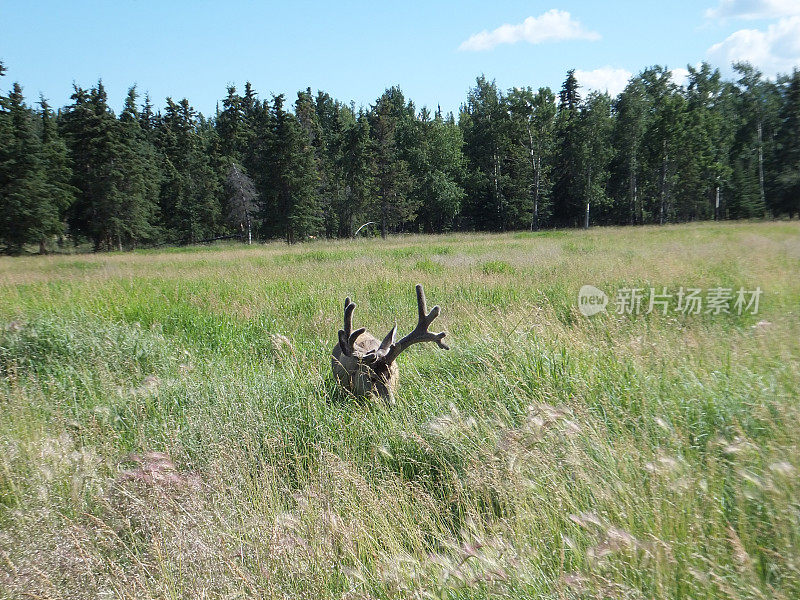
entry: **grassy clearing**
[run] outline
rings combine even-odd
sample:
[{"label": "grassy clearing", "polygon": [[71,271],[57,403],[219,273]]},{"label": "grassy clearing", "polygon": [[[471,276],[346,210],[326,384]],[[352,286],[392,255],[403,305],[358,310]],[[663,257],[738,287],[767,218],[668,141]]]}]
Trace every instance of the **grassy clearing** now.
[{"label": "grassy clearing", "polygon": [[[800,417],[800,226],[793,223],[738,223],[530,234],[437,236],[244,247],[234,245],[177,252],[0,259],[0,597],[123,597],[483,598],[490,597],[795,598],[800,596],[800,453],[796,426]],[[441,304],[451,352],[422,347],[403,355],[396,407],[347,398],[330,380],[329,357],[346,294],[359,304],[355,320],[380,336],[397,320],[403,332],[415,323],[413,283],[424,283],[430,301]],[[620,287],[762,287],[759,315],[580,316],[576,292],[585,283],[611,292]]]}]

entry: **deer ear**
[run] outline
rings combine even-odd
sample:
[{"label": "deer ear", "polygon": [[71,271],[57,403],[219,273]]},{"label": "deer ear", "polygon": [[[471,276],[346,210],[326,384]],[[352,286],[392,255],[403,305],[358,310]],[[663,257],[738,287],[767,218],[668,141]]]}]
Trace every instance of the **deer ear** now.
[{"label": "deer ear", "polygon": [[346,334],[343,330],[339,330],[338,335],[339,345],[340,349],[344,355],[348,356],[352,355]]}]

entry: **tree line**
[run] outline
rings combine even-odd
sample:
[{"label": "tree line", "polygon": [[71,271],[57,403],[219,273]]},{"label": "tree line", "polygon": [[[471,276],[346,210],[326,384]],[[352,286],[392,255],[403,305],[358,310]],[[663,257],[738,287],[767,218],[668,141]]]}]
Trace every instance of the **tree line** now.
[{"label": "tree line", "polygon": [[697,220],[800,216],[800,70],[769,80],[748,63],[734,65],[735,79],[728,80],[706,63],[690,68],[686,85],[677,85],[666,67],[650,67],[633,77],[617,97],[593,91],[584,97],[571,70],[557,94],[548,87],[501,90],[484,76],[478,77],[456,116],[415,106],[397,86],[387,89],[371,106],[356,108],[322,92],[300,91],[290,108],[283,93],[261,100],[248,82],[241,91],[231,85],[212,118],[197,113],[186,98],[157,107],[131,87],[119,116],[110,107],[102,80],[88,90],[76,85],[69,105],[55,111],[43,97],[35,106],[28,105],[18,82],[0,100],[0,243],[9,254],[32,244],[44,252],[55,245],[91,243],[95,250],[120,250],[167,243],[184,244],[236,236],[244,240],[281,238],[291,243],[315,237],[350,237],[364,222],[373,222],[380,233],[473,230],[497,231],[614,224],[672,223]]}]

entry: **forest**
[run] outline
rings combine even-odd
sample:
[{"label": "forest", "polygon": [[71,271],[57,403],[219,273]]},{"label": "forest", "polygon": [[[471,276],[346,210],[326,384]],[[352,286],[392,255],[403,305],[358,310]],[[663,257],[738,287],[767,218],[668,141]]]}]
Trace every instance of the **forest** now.
[{"label": "forest", "polygon": [[716,219],[791,218],[800,214],[800,70],[770,80],[747,62],[733,65],[735,78],[725,80],[718,69],[704,63],[690,68],[686,84],[678,85],[666,67],[654,65],[633,77],[618,96],[582,90],[571,70],[558,93],[547,87],[517,87],[504,91],[483,75],[477,78],[457,114],[417,107],[398,87],[390,87],[367,108],[340,101],[322,91],[300,90],[291,106],[282,93],[262,100],[249,82],[241,90],[232,85],[212,116],[197,113],[188,99],[167,98],[161,107],[131,86],[119,115],[112,110],[102,80],[88,89],[75,84],[70,104],[55,110],[44,97],[31,104],[18,82],[0,97],[0,245],[7,254],[90,248],[98,251],[196,243],[229,237],[244,241],[282,239],[291,244],[319,237],[350,237],[366,222],[380,235],[406,232],[499,231],[599,225],[658,224]]}]

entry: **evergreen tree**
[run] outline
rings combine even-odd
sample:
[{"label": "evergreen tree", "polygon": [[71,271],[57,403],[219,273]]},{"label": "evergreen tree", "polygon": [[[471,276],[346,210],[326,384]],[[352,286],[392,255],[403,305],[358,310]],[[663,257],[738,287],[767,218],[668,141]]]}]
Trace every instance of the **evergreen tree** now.
[{"label": "evergreen tree", "polygon": [[222,229],[222,194],[220,174],[211,161],[213,141],[211,129],[207,130],[205,138],[200,132],[202,118],[198,120],[198,116],[185,98],[178,103],[167,97],[167,107],[158,127],[158,144],[164,157],[163,174],[160,196],[160,206],[165,225],[174,241],[190,243],[218,236]]},{"label": "evergreen tree", "polygon": [[739,77],[736,83],[735,94],[737,125],[731,151],[732,179],[729,193],[731,197],[729,204],[730,216],[734,218],[763,217],[767,208],[767,184],[765,172],[773,154],[773,143],[780,100],[774,85],[762,78],[762,73],[748,63],[736,63],[733,68]]},{"label": "evergreen tree", "polygon": [[[325,231],[330,227],[329,218],[325,217],[332,212],[332,198],[333,188],[326,162],[327,156],[326,141],[319,118],[315,101],[310,88],[298,93],[294,108],[294,113],[304,137],[304,147],[310,154],[310,161],[312,165],[315,187],[313,191],[318,215],[323,219]],[[322,232],[315,224],[315,233],[311,235]]]},{"label": "evergreen tree", "polygon": [[578,169],[582,190],[581,195],[584,201],[583,224],[585,228],[589,227],[593,209],[603,214],[609,202],[606,192],[609,175],[609,166],[612,156],[612,148],[610,141],[613,130],[613,121],[611,113],[612,103],[608,94],[592,92],[579,112],[578,133],[580,143],[578,151]]},{"label": "evergreen tree", "polygon": [[[271,163],[273,159],[272,150],[274,143],[274,120],[269,102],[258,100],[249,83],[245,87],[245,95],[242,100],[245,128],[245,143],[241,153],[243,169],[253,181],[257,193],[259,197],[259,214],[265,213],[267,209],[266,204],[271,196]],[[262,219],[258,219],[258,231],[262,234],[266,234],[265,228],[267,224]]]},{"label": "evergreen tree", "polygon": [[[10,101],[8,97],[0,93],[0,193],[4,193],[3,191],[10,181],[11,176],[13,172],[14,149],[14,140],[11,115],[10,110]],[[0,60],[0,77],[4,76],[6,69]],[[1,200],[5,196],[0,196]]]},{"label": "evergreen tree", "polygon": [[580,96],[578,92],[579,87],[573,70],[568,71],[566,79],[559,94],[559,105],[556,123],[556,134],[559,141],[556,149],[555,164],[556,177],[553,188],[553,221],[560,226],[578,225],[583,214],[585,186],[581,172],[580,158],[582,141],[580,137]]},{"label": "evergreen tree", "polygon": [[251,82],[247,81],[245,84],[245,92],[241,99],[241,106],[246,133],[252,126],[251,120],[259,105],[256,93],[252,86]]},{"label": "evergreen tree", "polygon": [[155,133],[159,120],[159,116],[154,113],[153,106],[150,98],[149,93],[145,93],[144,102],[139,113],[139,122],[140,128],[149,142],[153,143],[155,139]]},{"label": "evergreen tree", "polygon": [[407,150],[409,169],[413,184],[411,194],[418,209],[418,222],[424,232],[444,232],[453,228],[460,210],[464,192],[461,182],[464,177],[465,161],[462,150],[463,140],[461,131],[456,125],[452,114],[445,120],[439,109],[433,119],[429,118],[427,111],[423,110],[418,118],[413,121],[413,139]]},{"label": "evergreen tree", "polygon": [[795,69],[785,85],[783,104],[780,113],[780,121],[777,139],[776,155],[780,158],[776,169],[777,179],[776,199],[773,205],[773,214],[787,214],[791,219],[796,213],[800,218],[800,70]]},{"label": "evergreen tree", "polygon": [[647,98],[648,113],[641,145],[643,172],[640,199],[640,213],[643,222],[652,222],[663,224],[674,217],[673,204],[674,190],[678,182],[681,160],[681,150],[685,144],[684,129],[686,106],[685,100],[672,80],[670,70],[665,67],[658,66],[645,69],[639,76]]},{"label": "evergreen tree", "polygon": [[295,116],[283,109],[284,95],[273,96],[271,120],[273,127],[270,151],[268,195],[262,217],[267,233],[271,235],[282,235],[289,244],[320,234],[324,221],[316,196],[317,176],[314,159],[314,151],[301,125]]},{"label": "evergreen tree", "polygon": [[161,178],[156,150],[148,140],[141,126],[142,119],[136,105],[137,95],[135,86],[129,89],[124,108],[119,119],[119,159],[125,167],[125,176],[119,184],[121,199],[117,217],[120,242],[135,248],[140,243],[154,241],[158,236],[158,206]]},{"label": "evergreen tree", "polygon": [[469,92],[466,104],[461,107],[458,126],[462,129],[465,146],[464,150],[468,163],[468,173],[465,186],[468,203],[465,207],[466,224],[481,229],[504,229],[508,226],[505,208],[507,178],[502,166],[507,160],[510,127],[508,113],[504,107],[504,100],[495,83],[482,76],[476,79],[476,85]]},{"label": "evergreen tree", "polygon": [[679,216],[680,220],[690,220],[710,218],[722,218],[724,214],[724,189],[730,185],[731,170],[729,163],[730,150],[732,146],[735,121],[730,113],[731,89],[722,82],[719,71],[704,62],[699,68],[689,67],[689,84],[687,90],[687,102],[684,153],[686,160],[682,162],[679,192],[681,199],[680,207],[683,214]]},{"label": "evergreen tree", "polygon": [[351,108],[343,108],[339,113],[341,131],[341,149],[338,155],[337,167],[343,183],[343,193],[337,197],[336,208],[338,219],[340,236],[349,237],[354,234],[355,230],[367,217],[367,212],[374,188],[374,178],[371,149],[371,136],[369,120],[366,112],[362,110],[356,115]]},{"label": "evergreen tree", "polygon": [[615,128],[612,137],[612,144],[616,151],[612,164],[610,188],[614,205],[611,211],[613,222],[634,224],[643,222],[640,187],[640,179],[642,167],[642,147],[648,124],[650,110],[644,84],[641,77],[634,77],[613,104],[616,116]]},{"label": "evergreen tree", "polygon": [[532,195],[531,191],[535,173],[530,150],[531,140],[528,134],[528,118],[529,102],[521,97],[527,94],[518,89],[511,89],[503,99],[502,106],[506,114],[505,121],[503,162],[502,163],[504,229],[518,229],[527,227],[531,220],[530,216],[533,211]]},{"label": "evergreen tree", "polygon": [[[54,114],[44,97],[40,97],[41,137],[41,160],[48,184],[48,195],[50,202],[58,208],[59,216],[59,224],[51,233],[59,236],[59,243],[62,239],[67,210],[74,201],[77,190],[71,185],[72,175],[72,167],[66,144],[59,134]],[[40,239],[40,253],[46,251]]]},{"label": "evergreen tree", "polygon": [[402,147],[399,142],[404,135],[409,136],[408,123],[413,116],[413,110],[406,107],[402,92],[397,88],[389,88],[377,101],[369,113],[370,129],[372,140],[372,153],[374,164],[376,204],[373,215],[380,224],[382,238],[386,236],[390,228],[394,229],[414,218],[418,205],[411,193],[411,183],[407,161],[402,155]]},{"label": "evergreen tree", "polygon": [[[6,252],[15,254],[20,252],[26,243],[38,244],[40,253],[45,253],[47,240],[63,231],[62,214],[71,199],[71,191],[63,180],[66,163],[65,156],[57,154],[57,143],[49,126],[50,113],[47,109],[47,145],[43,144],[36,131],[35,116],[32,110],[25,105],[21,85],[15,83],[9,96],[0,98],[0,184],[0,239],[5,245]],[[50,174],[47,169],[52,165],[56,170]]]},{"label": "evergreen tree", "polygon": [[[325,92],[319,91],[314,101],[313,108],[318,125],[320,138],[317,144],[318,160],[319,192],[321,196],[321,204],[325,217],[325,234],[329,237],[342,236],[347,238],[350,234],[348,223],[341,221],[342,214],[341,209],[344,201],[345,188],[341,166],[343,145],[344,121],[340,116],[347,109]],[[347,120],[352,121],[352,114],[348,110]]]},{"label": "evergreen tree", "polygon": [[227,89],[228,95],[223,101],[223,111],[218,114],[216,120],[216,131],[220,140],[220,148],[222,155],[236,161],[242,161],[242,152],[246,142],[245,119],[245,112],[243,99],[237,94],[235,86],[231,85]]},{"label": "evergreen tree", "polygon": [[73,104],[68,107],[61,121],[62,130],[73,158],[73,186],[79,190],[78,197],[69,216],[71,231],[76,234],[85,236],[92,241],[95,250],[121,248],[127,236],[126,223],[123,211],[127,175],[126,164],[127,152],[122,138],[120,125],[107,103],[107,94],[101,81],[88,91],[76,86],[72,96]]}]

